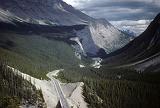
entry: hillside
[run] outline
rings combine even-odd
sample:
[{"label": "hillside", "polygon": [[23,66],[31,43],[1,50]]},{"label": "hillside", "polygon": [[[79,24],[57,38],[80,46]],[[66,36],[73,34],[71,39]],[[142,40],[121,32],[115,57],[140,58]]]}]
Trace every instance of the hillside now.
[{"label": "hillside", "polygon": [[[74,55],[74,51],[73,48],[66,43],[62,41],[52,40],[50,40],[42,36],[36,35],[37,34],[30,35],[26,35],[12,32],[2,33],[1,31],[0,36],[1,34],[0,43],[0,56],[1,60],[6,61],[7,61],[8,65],[12,66],[22,71],[24,71],[27,73],[36,77],[36,76],[40,78],[45,76],[48,71],[56,69],[63,68],[71,66],[77,66],[82,62]],[[25,69],[23,70],[20,69]]]},{"label": "hillside", "polygon": [[[159,35],[160,27],[160,22],[159,24],[160,18],[160,14],[158,14],[154,20],[151,23],[145,31],[138,37],[132,41],[124,47],[123,48],[116,51],[108,55],[105,61],[106,66],[107,65],[111,65],[128,67],[132,67],[138,70],[142,71],[150,67],[157,67],[157,65],[159,65],[160,61],[159,63],[160,43],[160,33]],[[155,69],[154,71],[158,70],[159,69]]]},{"label": "hillside", "polygon": [[[159,99],[160,101],[160,67],[160,14],[152,21],[147,30],[138,37],[133,40],[133,37],[117,29],[105,19],[96,19],[87,15],[60,0],[0,0],[0,81],[0,108],[18,108],[19,106],[24,104],[23,108],[26,106],[27,102],[37,108],[42,108],[42,102],[45,108],[45,101],[48,108],[63,105],[67,108],[69,104],[78,108],[82,108],[86,107],[91,108],[160,108]],[[13,72],[20,72],[23,76],[15,74]],[[40,90],[36,90],[35,86],[42,89]]]},{"label": "hillside", "polygon": [[39,0],[34,1],[30,0],[26,1],[27,0],[20,0],[22,1],[16,0],[8,0],[7,2],[3,0],[0,0],[0,20],[1,22],[5,22],[13,24],[15,24],[15,21],[18,22],[28,23],[35,24],[53,26],[68,26],[79,25],[83,25],[87,26],[83,29],[79,31],[75,31],[76,35],[81,41],[83,48],[88,55],[89,56],[93,57],[98,56],[97,54],[103,50],[101,56],[105,56],[105,53],[110,53],[122,47],[128,43],[132,38],[126,34],[122,32],[116,28],[107,21],[104,19],[95,19],[85,14],[69,5],[61,0],[45,0],[47,1]]},{"label": "hillside", "polygon": [[11,69],[7,68],[6,64],[5,64],[1,62],[0,67],[0,81],[1,79],[0,86],[0,107],[3,108],[19,108],[20,106],[36,107],[46,108],[46,106],[43,97],[42,92],[41,90],[37,90],[35,86],[31,84],[31,82],[24,80],[23,77],[13,73],[13,71]]}]

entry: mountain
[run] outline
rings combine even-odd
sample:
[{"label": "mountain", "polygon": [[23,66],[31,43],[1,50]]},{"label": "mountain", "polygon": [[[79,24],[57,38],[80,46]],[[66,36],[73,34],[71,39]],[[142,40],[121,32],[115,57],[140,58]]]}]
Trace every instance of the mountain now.
[{"label": "mountain", "polygon": [[[75,30],[73,29],[74,34],[75,32],[75,37],[79,37],[78,38],[82,45],[84,51],[83,52],[89,56],[94,57],[98,56],[102,57],[107,54],[105,53],[110,53],[122,47],[128,43],[133,38],[131,37],[130,37],[126,34],[118,30],[107,21],[104,19],[95,19],[87,15],[67,4],[61,0],[10,0],[0,0],[0,21],[3,22],[7,23],[11,23],[15,25],[15,21],[18,22],[37,24],[51,26],[66,26],[81,25],[85,25],[84,29],[79,30]],[[81,50],[79,47],[75,46],[77,49],[78,53],[83,51],[78,51]]]},{"label": "mountain", "polygon": [[[128,69],[130,67],[138,68],[138,66],[148,66],[145,63],[151,64],[153,62],[155,64],[146,69],[149,71],[157,72],[159,68],[159,41],[159,16],[152,22],[150,27],[140,36],[134,40],[123,32],[118,30],[107,21],[103,19],[94,19],[75,9],[61,0],[0,0],[0,82],[0,108],[32,107],[32,105],[43,108],[43,102],[49,108],[64,106],[73,105],[72,107],[85,108],[86,104],[90,108],[159,108],[160,94],[159,96],[160,86],[159,73],[152,74],[144,73],[141,74],[136,71]],[[105,65],[101,65],[101,58],[91,58],[93,57],[107,57]],[[115,52],[112,51],[122,47],[123,47],[123,48]],[[126,47],[122,46],[130,42]],[[36,88],[40,88],[40,91],[36,91]],[[32,86],[29,82],[30,82],[37,87]],[[84,82],[80,84],[74,82]],[[114,52],[107,55],[105,54],[111,52]],[[119,67],[127,67],[128,68],[118,68]],[[132,65],[136,63],[139,65]]]},{"label": "mountain", "polygon": [[16,16],[21,18],[25,20],[31,20],[36,21],[43,20],[41,21],[46,20],[52,22],[57,25],[69,25],[86,24],[84,23],[88,20],[92,20],[94,19],[84,14],[78,10],[75,9],[71,6],[67,4],[61,0],[25,0],[1,0],[0,3],[1,1],[0,7],[3,9],[12,13]]},{"label": "mountain", "polygon": [[112,66],[126,67],[130,67],[134,68],[139,71],[150,70],[154,71],[155,72],[159,71],[160,59],[160,14],[158,14],[145,31],[138,37],[132,41],[124,47],[123,48],[118,50],[114,52],[109,55],[108,56],[105,61],[105,64]]},{"label": "mountain", "polygon": [[132,31],[128,29],[122,29],[122,31],[130,36],[136,37],[136,33],[135,33]]}]

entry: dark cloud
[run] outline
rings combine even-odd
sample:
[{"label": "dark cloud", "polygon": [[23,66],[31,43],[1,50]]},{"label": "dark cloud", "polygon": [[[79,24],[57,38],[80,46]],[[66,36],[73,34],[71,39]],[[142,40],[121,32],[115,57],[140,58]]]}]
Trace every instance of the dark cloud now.
[{"label": "dark cloud", "polygon": [[106,1],[102,2],[98,1],[100,2],[90,3],[92,4],[87,3],[87,4],[81,7],[80,6],[80,10],[94,17],[99,18],[105,18],[109,20],[124,20],[124,19],[128,20],[135,19],[133,20],[148,19],[153,19],[157,13],[158,14],[160,11],[160,6],[156,5],[154,2],[136,1],[116,1],[110,2],[112,1]]},{"label": "dark cloud", "polygon": [[[148,25],[151,20],[160,12],[160,0],[65,0],[63,1],[68,1],[72,5],[79,9],[85,13],[93,17],[98,18],[105,18],[108,20],[120,29],[124,28],[133,30],[135,32],[138,34],[144,31]],[[147,21],[142,23],[144,24],[139,24],[139,22],[144,21],[146,20]],[[133,24],[133,25],[131,24],[132,22]],[[129,22],[131,23],[128,23]]]}]

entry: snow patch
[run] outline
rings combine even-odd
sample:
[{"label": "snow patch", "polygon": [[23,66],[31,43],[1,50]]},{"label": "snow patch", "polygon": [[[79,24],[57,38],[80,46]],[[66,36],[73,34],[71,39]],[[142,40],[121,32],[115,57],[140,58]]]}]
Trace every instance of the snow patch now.
[{"label": "snow patch", "polygon": [[80,68],[84,68],[87,67],[81,64],[79,66]]},{"label": "snow patch", "polygon": [[44,25],[48,25],[48,24],[44,22],[46,21],[41,20],[35,20],[39,23],[37,24]]},{"label": "snow patch", "polygon": [[79,53],[75,51],[75,55],[80,61],[82,57],[81,58],[81,53]]},{"label": "snow patch", "polygon": [[92,64],[91,63],[91,67],[98,68],[99,68],[103,65],[101,65],[102,59],[100,58],[95,58],[91,59],[95,62]]},{"label": "snow patch", "polygon": [[1,9],[0,10],[0,21],[3,22],[15,24],[13,23],[13,19],[10,17],[13,16],[9,11],[5,11]]},{"label": "snow patch", "polygon": [[75,41],[78,45],[77,47],[77,45],[73,45],[73,46],[76,50],[76,52],[82,54],[86,56],[86,54],[80,41],[78,37],[73,37],[75,38],[70,38],[71,41]]}]

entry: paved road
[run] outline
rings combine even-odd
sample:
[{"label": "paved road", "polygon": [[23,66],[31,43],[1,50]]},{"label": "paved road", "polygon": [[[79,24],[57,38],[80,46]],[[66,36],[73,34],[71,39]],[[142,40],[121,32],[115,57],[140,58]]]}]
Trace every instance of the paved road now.
[{"label": "paved road", "polygon": [[47,76],[48,77],[51,79],[51,83],[54,85],[55,85],[57,92],[57,93],[59,96],[60,103],[62,108],[70,108],[66,99],[64,95],[60,85],[58,81],[58,80],[53,77],[53,73],[57,73],[61,71],[62,70],[55,70],[55,71],[48,73]]}]

